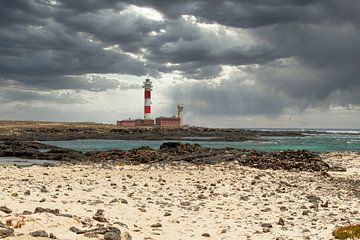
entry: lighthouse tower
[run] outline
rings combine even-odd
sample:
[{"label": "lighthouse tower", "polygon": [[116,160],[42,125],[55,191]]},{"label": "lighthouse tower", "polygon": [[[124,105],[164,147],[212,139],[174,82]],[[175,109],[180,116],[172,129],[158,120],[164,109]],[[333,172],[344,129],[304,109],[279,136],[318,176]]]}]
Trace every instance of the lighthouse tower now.
[{"label": "lighthouse tower", "polygon": [[151,100],[152,82],[149,80],[151,79],[147,79],[143,82],[144,94],[144,119],[151,119]]}]

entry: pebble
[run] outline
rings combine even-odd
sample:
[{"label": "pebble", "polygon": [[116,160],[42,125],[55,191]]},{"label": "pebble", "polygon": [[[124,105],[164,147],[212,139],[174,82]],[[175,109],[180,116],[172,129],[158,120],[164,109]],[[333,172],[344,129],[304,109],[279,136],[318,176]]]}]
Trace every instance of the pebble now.
[{"label": "pebble", "polygon": [[158,223],[150,225],[150,227],[155,228],[163,227],[162,226],[162,224],[161,223]]},{"label": "pebble", "polygon": [[284,220],[280,217],[278,221],[278,225],[284,226],[285,224]]},{"label": "pebble", "polygon": [[262,222],[261,227],[266,228],[272,228],[273,227],[272,224],[268,223],[263,223]]}]

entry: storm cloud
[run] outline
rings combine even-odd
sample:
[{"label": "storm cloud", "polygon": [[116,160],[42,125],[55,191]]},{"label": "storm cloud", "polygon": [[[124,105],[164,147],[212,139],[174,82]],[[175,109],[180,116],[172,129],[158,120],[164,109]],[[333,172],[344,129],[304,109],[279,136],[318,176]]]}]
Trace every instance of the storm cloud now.
[{"label": "storm cloud", "polygon": [[289,110],[299,112],[314,108],[330,110],[337,107],[358,111],[360,103],[360,15],[360,5],[357,0],[329,1],[314,0],[302,1],[226,0],[222,1],[208,0],[183,1],[147,0],[118,1],[114,0],[14,0],[0,2],[0,91],[2,102],[7,104],[23,102],[52,102],[57,104],[80,103],[85,101],[79,91],[95,94],[100,92],[115,91],[124,92],[140,88],[140,83],[132,79],[149,77],[162,80],[166,87],[157,95],[169,100],[169,109],[175,102],[183,102],[190,114],[199,114],[203,116],[271,116],[280,115]]}]

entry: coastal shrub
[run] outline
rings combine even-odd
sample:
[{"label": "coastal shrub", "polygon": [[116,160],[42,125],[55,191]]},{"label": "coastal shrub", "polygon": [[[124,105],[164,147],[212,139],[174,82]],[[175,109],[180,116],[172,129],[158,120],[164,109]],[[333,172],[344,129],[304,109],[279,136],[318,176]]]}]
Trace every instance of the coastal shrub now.
[{"label": "coastal shrub", "polygon": [[333,236],[337,239],[360,239],[360,224],[356,224],[358,225],[352,225],[341,227],[339,227],[333,231]]}]

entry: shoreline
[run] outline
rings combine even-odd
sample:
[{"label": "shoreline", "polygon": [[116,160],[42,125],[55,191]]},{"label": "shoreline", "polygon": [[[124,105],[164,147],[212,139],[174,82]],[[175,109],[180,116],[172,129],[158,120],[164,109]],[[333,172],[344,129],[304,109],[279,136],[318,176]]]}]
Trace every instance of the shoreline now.
[{"label": "shoreline", "polygon": [[179,140],[214,141],[227,141],[231,142],[241,141],[256,140],[261,137],[272,136],[306,136],[306,134],[313,134],[317,132],[313,131],[270,131],[228,128],[217,128],[195,127],[171,128],[149,127],[138,127],[126,128],[111,124],[81,123],[51,122],[17,121],[0,121],[0,140],[44,141],[59,140],[92,139],[125,140]]}]

